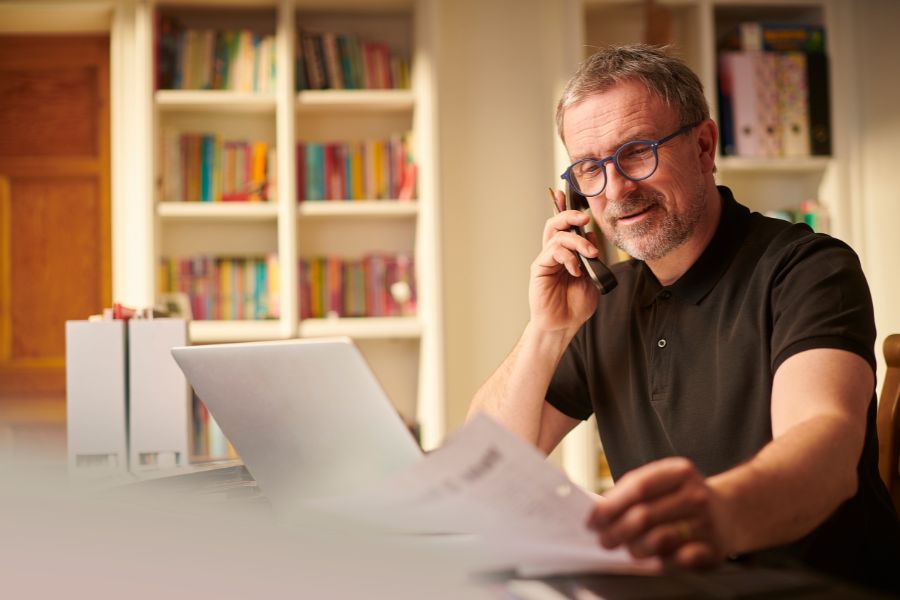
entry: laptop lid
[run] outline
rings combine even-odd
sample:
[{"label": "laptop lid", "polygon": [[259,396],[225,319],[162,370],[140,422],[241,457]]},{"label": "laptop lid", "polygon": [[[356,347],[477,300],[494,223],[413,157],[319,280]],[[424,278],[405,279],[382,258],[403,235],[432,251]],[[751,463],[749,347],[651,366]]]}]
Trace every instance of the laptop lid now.
[{"label": "laptop lid", "polygon": [[172,350],[174,358],[276,510],[291,512],[303,498],[345,495],[385,477],[420,459],[422,452],[359,351],[348,337],[179,347]]}]

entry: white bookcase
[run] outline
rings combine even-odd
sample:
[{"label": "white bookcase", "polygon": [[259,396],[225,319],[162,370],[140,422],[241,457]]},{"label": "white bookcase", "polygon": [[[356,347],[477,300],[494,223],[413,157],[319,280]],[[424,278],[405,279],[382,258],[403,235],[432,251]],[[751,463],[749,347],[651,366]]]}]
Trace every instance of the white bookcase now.
[{"label": "white bookcase", "polygon": [[[841,80],[846,65],[836,59],[841,34],[839,30],[838,5],[831,0],[662,0],[656,4],[667,10],[671,20],[672,42],[676,51],[701,78],[713,118],[718,122],[717,81],[717,37],[726,29],[743,21],[772,21],[824,25],[830,65],[829,73],[831,113],[832,156],[759,159],[720,155],[717,160],[717,181],[730,187],[739,201],[758,212],[798,207],[801,201],[808,198],[817,199],[829,216],[831,233],[854,245],[850,183],[851,176],[845,140],[849,138],[840,108],[850,103]],[[569,57],[574,66],[596,48],[614,44],[644,42],[646,11],[645,3],[637,0],[584,0],[572,6],[572,22],[580,23],[580,28],[570,37]],[[595,422],[591,420],[578,426],[564,441],[562,461],[568,473],[575,481],[591,489],[608,487],[611,482],[598,477],[597,459],[600,449]],[[557,153],[559,173],[565,170],[567,158],[560,145]]]},{"label": "white bookcase", "polygon": [[[437,163],[433,0],[374,0],[368,3],[351,0],[218,0],[161,0],[136,5],[133,16],[141,56],[147,71],[136,78],[149,97],[131,118],[146,128],[148,139],[141,181],[152,182],[136,200],[146,203],[146,210],[133,212],[132,220],[152,213],[152,251],[136,250],[132,266],[148,271],[136,279],[155,290],[156,265],[161,256],[183,257],[198,254],[229,256],[278,254],[281,317],[271,320],[193,321],[189,329],[192,343],[265,340],[299,337],[348,336],[355,339],[401,414],[419,423],[424,448],[436,447],[445,433],[441,341],[440,274]],[[276,40],[276,90],[267,93],[154,89],[154,23],[157,12],[177,15],[186,26],[251,30],[274,35]],[[171,129],[188,132],[215,132],[227,138],[264,140],[277,148],[277,194],[266,203],[161,202],[162,132]],[[298,259],[325,254],[355,259],[371,251],[414,253],[416,266],[417,310],[415,316],[359,318],[299,319]],[[392,200],[297,202],[296,144],[301,141],[329,142],[383,137],[413,131],[413,154],[418,167],[417,193],[413,202]],[[380,90],[295,90],[295,49],[300,31],[306,29],[352,33],[391,44],[393,50],[407,55],[411,63],[411,89]],[[142,297],[140,291],[124,292],[125,297]]]}]

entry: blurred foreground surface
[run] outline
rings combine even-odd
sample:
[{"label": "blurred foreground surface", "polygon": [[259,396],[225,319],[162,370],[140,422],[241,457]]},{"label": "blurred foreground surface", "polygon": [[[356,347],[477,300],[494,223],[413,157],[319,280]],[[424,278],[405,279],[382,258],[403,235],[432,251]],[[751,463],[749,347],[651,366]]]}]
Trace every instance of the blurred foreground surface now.
[{"label": "blurred foreground surface", "polygon": [[485,587],[475,582],[471,574],[478,570],[478,552],[470,539],[447,537],[388,536],[317,514],[303,515],[289,526],[278,523],[252,482],[241,481],[240,467],[231,470],[229,483],[201,477],[198,482],[154,481],[143,483],[70,481],[58,465],[40,461],[5,461],[0,466],[0,593],[7,598],[201,598],[294,597],[345,598],[349,597],[422,598],[496,597]]}]

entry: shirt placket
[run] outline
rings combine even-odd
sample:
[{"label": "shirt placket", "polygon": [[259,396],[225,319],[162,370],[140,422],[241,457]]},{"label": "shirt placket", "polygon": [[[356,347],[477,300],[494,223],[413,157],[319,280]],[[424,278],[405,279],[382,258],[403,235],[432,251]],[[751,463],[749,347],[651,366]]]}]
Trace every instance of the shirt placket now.
[{"label": "shirt placket", "polygon": [[648,350],[650,358],[649,381],[651,393],[651,398],[654,403],[665,402],[670,398],[672,377],[671,369],[673,364],[670,356],[673,349],[670,338],[671,334],[672,295],[670,291],[664,290],[657,295],[653,305],[653,315],[650,339],[646,342],[651,346]]}]

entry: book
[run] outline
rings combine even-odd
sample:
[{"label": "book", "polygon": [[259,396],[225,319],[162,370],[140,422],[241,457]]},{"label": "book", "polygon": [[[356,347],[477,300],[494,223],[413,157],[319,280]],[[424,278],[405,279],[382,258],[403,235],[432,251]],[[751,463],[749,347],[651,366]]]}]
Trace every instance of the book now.
[{"label": "book", "polygon": [[344,89],[345,87],[343,76],[343,70],[339,56],[337,37],[335,33],[329,32],[321,33],[323,52],[323,58],[330,89]]},{"label": "book", "polygon": [[159,19],[157,52],[156,56],[158,89],[174,89],[260,91],[272,91],[274,87],[274,36],[244,29],[238,30],[204,28],[184,28],[174,16],[162,14]]},{"label": "book", "polygon": [[370,253],[361,258],[343,258],[335,256],[323,256],[305,257],[298,260],[299,313],[300,319],[338,317],[366,317],[414,315],[416,310],[415,262],[411,253],[388,254],[384,253]]},{"label": "book", "polygon": [[263,256],[233,257],[212,257],[208,255],[199,255],[183,258],[161,258],[159,268],[159,293],[180,292],[188,296],[193,318],[197,320],[214,319],[265,319],[278,317],[278,297],[279,289],[277,257],[274,253]]},{"label": "book", "polygon": [[298,44],[300,50],[297,59],[297,76],[296,89],[384,89],[409,87],[409,60],[394,53],[386,43],[370,40],[361,40],[357,35],[341,32],[313,32],[304,30],[300,32]]},{"label": "book", "polygon": [[297,183],[296,187],[297,193],[297,201],[300,202],[306,199],[307,174],[306,163],[306,158],[305,154],[307,145],[301,142],[297,144],[296,157],[296,165]]}]

